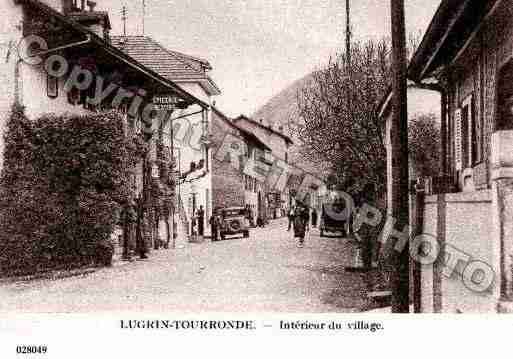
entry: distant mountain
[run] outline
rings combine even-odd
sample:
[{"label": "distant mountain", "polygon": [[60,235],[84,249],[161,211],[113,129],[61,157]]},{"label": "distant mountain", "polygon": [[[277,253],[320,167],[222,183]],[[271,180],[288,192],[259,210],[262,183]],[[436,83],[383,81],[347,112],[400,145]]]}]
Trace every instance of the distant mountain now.
[{"label": "distant mountain", "polygon": [[256,120],[262,119],[263,121],[276,126],[279,124],[284,127],[288,134],[294,136],[292,125],[299,121],[298,113],[297,98],[298,92],[312,81],[312,74],[310,74],[298,80],[297,80],[289,86],[281,91],[267,102],[267,103],[255,112],[252,117]]},{"label": "distant mountain", "polygon": [[298,137],[295,129],[297,124],[301,122],[299,116],[298,103],[297,99],[299,91],[310,83],[313,79],[313,74],[309,74],[304,77],[296,81],[273,97],[263,106],[256,111],[251,117],[256,120],[262,120],[263,122],[276,128],[283,126],[284,132],[294,140],[294,144],[291,149],[290,158],[290,162],[295,164],[306,171],[318,174],[322,173],[326,174],[326,166],[319,163],[313,163],[305,159],[301,154],[301,142]]}]

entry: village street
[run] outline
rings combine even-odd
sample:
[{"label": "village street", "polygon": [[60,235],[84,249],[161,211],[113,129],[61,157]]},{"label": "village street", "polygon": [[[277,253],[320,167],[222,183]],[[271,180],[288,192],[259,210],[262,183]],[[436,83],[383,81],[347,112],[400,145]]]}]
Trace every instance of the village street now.
[{"label": "village street", "polygon": [[298,248],[290,232],[286,231],[287,219],[280,219],[261,229],[252,229],[250,239],[237,238],[214,243],[190,244],[183,248],[153,252],[149,260],[126,263],[121,262],[110,268],[101,269],[87,276],[48,281],[44,280],[30,282],[5,284],[0,287],[0,311],[37,312],[140,311],[166,311],[195,312],[201,311],[256,312],[343,312],[360,311],[365,304],[365,283],[363,275],[344,271],[344,265],[350,263],[351,257],[347,239],[337,238],[320,238],[318,230],[314,229],[304,248]]}]

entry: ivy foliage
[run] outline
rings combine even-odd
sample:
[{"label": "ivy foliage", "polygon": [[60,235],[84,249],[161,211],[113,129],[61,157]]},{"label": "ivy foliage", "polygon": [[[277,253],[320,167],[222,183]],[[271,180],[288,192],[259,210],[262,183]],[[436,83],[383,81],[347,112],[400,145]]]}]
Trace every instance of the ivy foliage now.
[{"label": "ivy foliage", "polygon": [[54,268],[68,268],[94,264],[108,264],[113,255],[110,237],[118,220],[120,209],[129,203],[131,187],[131,170],[135,164],[137,146],[124,135],[123,119],[117,112],[111,112],[79,116],[66,114],[61,116],[45,115],[34,121],[27,120],[22,107],[15,105],[8,120],[5,135],[4,165],[0,181],[0,274],[31,273]]}]

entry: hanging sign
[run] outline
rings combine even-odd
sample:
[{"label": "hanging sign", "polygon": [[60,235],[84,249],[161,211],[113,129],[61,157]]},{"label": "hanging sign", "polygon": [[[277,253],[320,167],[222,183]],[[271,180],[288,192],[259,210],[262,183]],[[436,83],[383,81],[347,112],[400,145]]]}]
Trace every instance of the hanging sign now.
[{"label": "hanging sign", "polygon": [[455,132],[454,137],[455,135],[455,160],[456,170],[462,170],[463,164],[463,157],[462,134],[462,113],[461,109],[457,109],[454,114]]},{"label": "hanging sign", "polygon": [[153,103],[155,110],[168,111],[173,111],[176,107],[178,100],[176,97],[172,96],[154,96],[153,99]]}]

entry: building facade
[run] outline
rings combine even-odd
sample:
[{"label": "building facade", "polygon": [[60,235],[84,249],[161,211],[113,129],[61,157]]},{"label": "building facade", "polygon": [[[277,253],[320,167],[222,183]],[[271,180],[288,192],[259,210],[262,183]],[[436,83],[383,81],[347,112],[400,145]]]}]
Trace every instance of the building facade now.
[{"label": "building facade", "polygon": [[[208,236],[210,231],[208,221],[212,213],[212,172],[211,127],[211,111],[196,104],[174,112],[171,119],[171,127],[166,136],[172,140],[171,147],[178,165],[177,204],[177,211],[175,221],[179,234],[179,240],[183,241],[192,234],[198,234],[199,224],[198,212],[202,208],[204,215],[200,218],[203,222],[204,234]],[[195,96],[210,107],[214,101],[214,97],[220,94],[220,90],[210,77],[208,73],[212,68],[208,61],[167,49],[150,37],[144,36],[117,36],[112,38],[113,45],[169,80],[178,84],[181,88]]]},{"label": "building facade", "polygon": [[[512,229],[511,211],[513,203],[509,195],[513,178],[513,143],[512,88],[510,79],[513,75],[513,8],[508,1],[445,1],[440,5],[409,67],[409,79],[422,86],[435,83],[442,96],[441,117],[442,171],[422,204],[417,226],[424,233],[436,237],[446,255],[463,253],[460,262],[447,269],[447,263],[439,259],[430,265],[422,266],[419,272],[417,296],[420,300],[420,310],[424,312],[483,312],[510,311],[512,307]],[[472,269],[479,262],[486,276],[472,277]],[[487,290],[475,290],[479,283]],[[442,274],[451,273],[450,278]]]},{"label": "building facade", "polygon": [[259,180],[251,167],[257,163],[260,154],[270,150],[256,135],[239,127],[230,119],[214,107],[212,113],[212,129],[213,153],[212,184],[213,204],[214,208],[239,207],[245,207],[249,209],[254,225],[256,225],[256,219],[261,217],[258,194],[263,192],[263,183]]},{"label": "building facade", "polygon": [[[79,115],[114,109],[121,114],[125,122],[125,136],[146,138],[147,150],[133,171],[132,204],[139,207],[134,210],[141,214],[137,225],[123,228],[121,225],[114,235],[125,253],[144,242],[144,246],[157,248],[163,244],[168,245],[173,235],[169,209],[174,206],[174,182],[169,182],[168,170],[171,158],[162,147],[165,146],[163,133],[170,131],[170,122],[165,119],[168,111],[157,110],[153,103],[153,97],[171,97],[176,99],[176,107],[185,108],[195,105],[206,109],[209,106],[177,85],[154,72],[112,45],[108,13],[95,11],[95,4],[70,0],[9,0],[1,9],[8,22],[2,22],[2,40],[6,60],[0,64],[0,80],[3,80],[3,97],[0,99],[0,130],[5,131],[5,123],[14,102],[24,106],[28,119],[36,119],[46,113]],[[142,119],[145,110],[154,111],[152,124],[143,123]],[[113,90],[103,97],[96,97],[105,87]],[[3,161],[3,136],[0,136],[0,157]],[[24,43],[37,46],[24,49]],[[95,102],[88,101],[93,98],[100,100]],[[144,210],[136,211],[144,205]]]},{"label": "building facade", "polygon": [[[283,127],[275,129],[273,126],[264,124],[263,120],[259,121],[255,120],[243,115],[241,115],[234,120],[237,126],[255,134],[270,150],[261,154],[261,161],[265,164],[271,167],[278,161],[282,161],[286,164],[289,164],[290,147],[293,143],[292,139],[283,132]],[[291,202],[288,190],[280,191],[274,188],[273,184],[262,182],[257,193],[257,201],[259,205],[259,211],[262,215],[265,221],[282,217],[286,215],[289,206]]]}]

